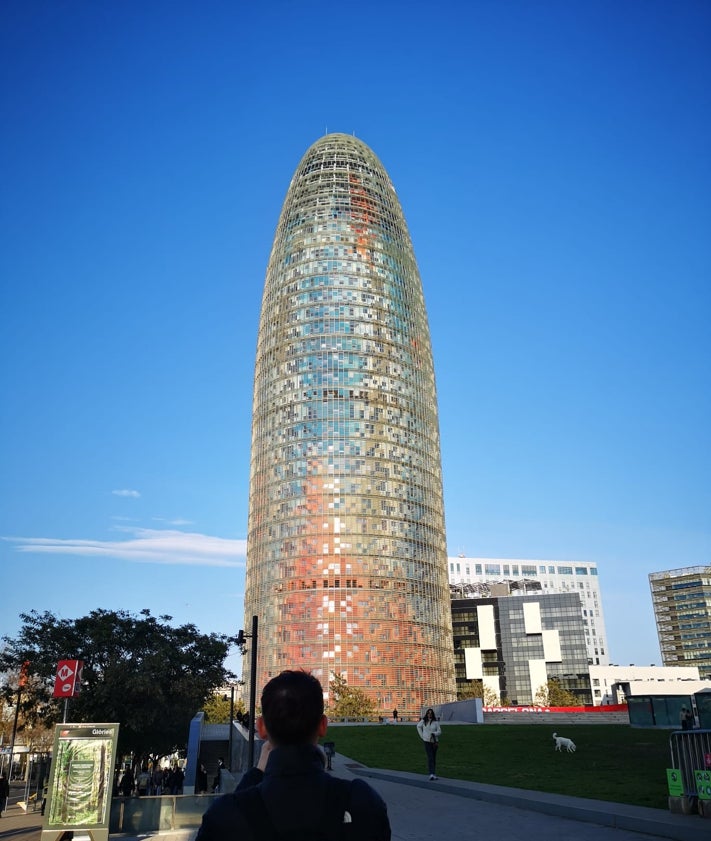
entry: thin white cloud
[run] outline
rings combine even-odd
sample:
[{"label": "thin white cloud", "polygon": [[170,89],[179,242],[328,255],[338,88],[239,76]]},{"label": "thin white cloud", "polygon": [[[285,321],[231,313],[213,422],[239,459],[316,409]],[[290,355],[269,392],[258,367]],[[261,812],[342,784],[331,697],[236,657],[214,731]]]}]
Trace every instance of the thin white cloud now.
[{"label": "thin white cloud", "polygon": [[154,517],[151,519],[155,522],[163,522],[173,526],[179,526],[192,525],[194,521],[189,520],[181,518],[170,519],[158,517]]},{"label": "thin white cloud", "polygon": [[137,498],[141,495],[139,491],[131,489],[117,489],[112,491],[112,494],[120,497]]},{"label": "thin white cloud", "polygon": [[27,553],[37,553],[80,556],[107,557],[140,563],[205,566],[244,567],[246,554],[246,540],[226,539],[202,534],[171,530],[117,527],[117,531],[130,535],[126,539],[109,541],[74,539],[7,537],[1,538],[13,544],[16,551]]}]

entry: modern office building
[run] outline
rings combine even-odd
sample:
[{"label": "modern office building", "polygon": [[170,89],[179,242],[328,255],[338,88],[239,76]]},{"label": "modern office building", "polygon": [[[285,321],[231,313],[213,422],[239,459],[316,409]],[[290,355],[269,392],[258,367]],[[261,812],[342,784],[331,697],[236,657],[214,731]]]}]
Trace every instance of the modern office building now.
[{"label": "modern office building", "polygon": [[649,579],[662,660],[664,666],[696,666],[702,679],[711,677],[711,566],[698,566],[651,573]]},{"label": "modern office building", "polygon": [[[257,689],[283,668],[309,668],[326,686],[334,672],[367,693],[381,710],[418,714],[422,706],[454,700],[455,688],[435,375],[423,291],[407,226],[392,183],[378,158],[363,142],[349,135],[328,134],[308,149],[298,166],[286,194],[267,269],[257,343],[254,389],[245,609],[245,622],[258,615]],[[243,673],[249,676],[249,650]]]},{"label": "modern office building", "polygon": [[580,597],[577,592],[531,595],[454,599],[452,603],[456,677],[458,689],[464,689],[469,681],[482,681],[485,691],[485,701],[497,699],[496,703],[506,702],[511,705],[533,705],[540,689],[547,686],[549,679],[557,679],[561,687],[575,695],[582,706],[592,701]]},{"label": "modern office building", "polygon": [[604,618],[597,566],[592,562],[478,558],[460,556],[447,558],[450,584],[463,596],[477,595],[482,596],[578,593],[580,601],[589,665],[607,665],[611,662],[607,644]]}]

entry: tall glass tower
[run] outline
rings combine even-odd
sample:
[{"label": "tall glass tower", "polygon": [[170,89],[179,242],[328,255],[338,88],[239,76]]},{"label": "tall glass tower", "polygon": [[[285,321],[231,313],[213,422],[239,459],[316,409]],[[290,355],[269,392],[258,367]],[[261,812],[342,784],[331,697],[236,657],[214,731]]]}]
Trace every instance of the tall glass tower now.
[{"label": "tall glass tower", "polygon": [[702,679],[711,678],[711,565],[673,569],[649,574],[649,580],[663,666],[697,666]]},{"label": "tall glass tower", "polygon": [[258,335],[254,387],[245,617],[259,616],[257,692],[272,675],[288,667],[312,670],[326,689],[334,673],[368,693],[380,711],[419,714],[421,707],[455,699],[455,685],[435,377],[423,291],[406,222],[392,183],[378,158],[363,142],[349,135],[328,134],[312,145],[299,163],[283,205],[267,269]]}]

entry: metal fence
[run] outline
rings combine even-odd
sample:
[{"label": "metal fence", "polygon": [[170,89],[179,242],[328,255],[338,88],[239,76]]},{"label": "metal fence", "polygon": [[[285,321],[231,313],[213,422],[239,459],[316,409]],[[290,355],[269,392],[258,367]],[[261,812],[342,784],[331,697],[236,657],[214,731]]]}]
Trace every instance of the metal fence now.
[{"label": "metal fence", "polygon": [[675,731],[671,733],[669,742],[671,753],[671,767],[680,770],[685,797],[699,797],[695,772],[711,770],[711,730],[705,729],[702,730]]}]

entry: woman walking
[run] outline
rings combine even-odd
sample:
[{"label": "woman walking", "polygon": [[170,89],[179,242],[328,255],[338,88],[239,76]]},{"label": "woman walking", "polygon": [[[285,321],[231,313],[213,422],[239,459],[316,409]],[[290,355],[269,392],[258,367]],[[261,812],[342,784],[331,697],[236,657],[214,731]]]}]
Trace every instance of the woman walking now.
[{"label": "woman walking", "polygon": [[427,759],[429,779],[434,780],[438,779],[436,775],[436,759],[439,740],[441,733],[441,728],[436,718],[432,708],[428,708],[423,717],[417,725],[418,734],[424,743]]}]

